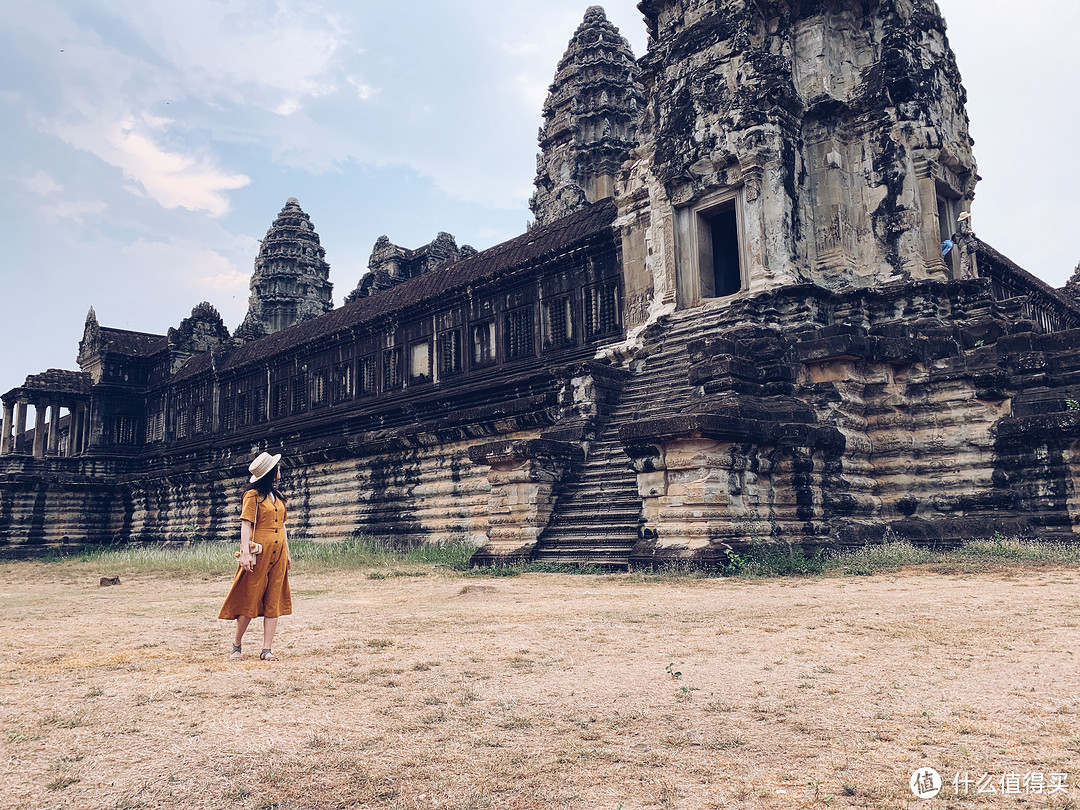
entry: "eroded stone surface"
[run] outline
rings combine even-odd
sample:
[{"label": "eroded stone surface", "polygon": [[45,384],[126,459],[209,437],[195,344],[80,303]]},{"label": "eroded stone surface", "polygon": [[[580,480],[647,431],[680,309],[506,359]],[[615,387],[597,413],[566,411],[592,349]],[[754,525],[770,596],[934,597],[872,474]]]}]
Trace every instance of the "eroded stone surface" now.
[{"label": "eroded stone surface", "polygon": [[250,285],[251,294],[247,316],[235,333],[239,340],[257,339],[326,313],[333,309],[332,284],[328,279],[329,266],[325,260],[325,251],[308,215],[303,211],[295,198],[289,198],[261,243]]},{"label": "eroded stone surface", "polygon": [[637,78],[639,71],[629,44],[599,6],[590,6],[560,62],[543,109],[544,123],[539,135],[540,153],[537,158],[536,190],[529,203],[538,224],[548,224],[593,202],[613,195],[615,176],[635,145],[643,102]]}]

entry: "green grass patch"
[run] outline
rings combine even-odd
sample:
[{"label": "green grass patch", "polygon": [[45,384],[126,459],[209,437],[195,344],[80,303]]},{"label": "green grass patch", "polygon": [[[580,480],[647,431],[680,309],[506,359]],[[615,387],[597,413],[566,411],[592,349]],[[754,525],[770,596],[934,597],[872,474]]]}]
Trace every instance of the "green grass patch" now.
[{"label": "green grass patch", "polygon": [[[724,577],[759,578],[833,576],[866,576],[913,567],[944,573],[971,573],[1031,568],[1080,566],[1080,546],[995,536],[989,539],[975,540],[954,549],[934,549],[893,538],[885,542],[839,551],[818,550],[806,552],[799,546],[758,540],[742,551],[728,550],[718,566],[706,569],[689,561],[675,561],[650,571],[636,571],[629,578],[633,581]],[[512,566],[470,569],[468,565],[475,548],[467,543],[421,545],[405,548],[358,534],[337,542],[289,541],[293,561],[299,570],[348,570],[362,572],[370,580],[427,576],[438,570],[458,572],[463,577],[510,577],[531,573],[627,576],[600,566],[528,562]],[[65,573],[120,577],[147,574],[219,578],[235,570],[237,543],[200,542],[188,546],[146,545],[85,549],[68,553],[53,553],[31,564],[49,567],[63,565]]]},{"label": "green grass patch", "polygon": [[853,549],[828,552],[821,550],[806,554],[800,547],[775,544],[756,544],[743,554],[729,552],[727,565],[719,572],[724,575],[750,578],[767,577],[834,575],[867,576],[916,566],[943,573],[966,572],[972,573],[1013,568],[1080,565],[1080,546],[1041,542],[1017,538],[1009,539],[997,534],[994,538],[972,541],[954,549],[937,549],[915,545],[905,540],[897,539]]},{"label": "green grass patch", "polygon": [[[475,547],[464,543],[426,545],[399,549],[388,543],[358,534],[337,542],[329,541],[320,542],[298,539],[289,542],[293,565],[303,570],[343,570],[372,569],[370,578],[408,577],[425,576],[438,567],[465,571]],[[166,573],[181,576],[220,577],[223,573],[234,571],[237,564],[235,553],[239,548],[239,542],[219,542],[207,541],[186,545],[136,545],[84,548],[67,552],[52,551],[38,560],[47,566],[59,565],[92,568],[94,575],[113,576]]]}]

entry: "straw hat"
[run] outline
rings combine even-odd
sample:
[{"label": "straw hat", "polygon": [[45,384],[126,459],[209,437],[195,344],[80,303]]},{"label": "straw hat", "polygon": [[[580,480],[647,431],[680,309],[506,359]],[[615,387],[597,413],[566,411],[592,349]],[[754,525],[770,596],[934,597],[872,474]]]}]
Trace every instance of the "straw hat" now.
[{"label": "straw hat", "polygon": [[271,455],[266,452],[262,452],[252,461],[248,468],[251,474],[250,483],[254,483],[261,478],[273,470],[281,459],[281,454]]}]

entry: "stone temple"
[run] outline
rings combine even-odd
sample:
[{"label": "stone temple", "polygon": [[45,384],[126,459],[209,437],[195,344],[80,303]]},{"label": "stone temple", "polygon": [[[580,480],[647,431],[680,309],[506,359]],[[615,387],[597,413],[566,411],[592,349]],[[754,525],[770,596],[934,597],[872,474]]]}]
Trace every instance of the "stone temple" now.
[{"label": "stone temple", "polygon": [[323,246],[298,201],[288,199],[256,257],[248,316],[233,334],[206,302],[163,335],[103,327],[90,310],[75,370],[46,370],[4,394],[0,479],[0,547],[8,556],[87,542],[169,542],[235,537],[243,471],[257,450],[282,451],[294,534],[329,541],[360,531],[401,544],[472,542],[479,563],[538,560],[639,567],[686,559],[706,564],[756,541],[834,548],[901,536],[920,543],[953,544],[998,532],[1072,543],[1080,517],[1080,283],[1052,289],[975,236],[970,215],[978,179],[960,75],[934,0],[642,0],[649,51],[638,60],[599,6],[588,9],[557,69],[543,113],[531,229],[480,253],[444,233],[417,250],[378,240],[370,267],[344,305],[334,309]]}]

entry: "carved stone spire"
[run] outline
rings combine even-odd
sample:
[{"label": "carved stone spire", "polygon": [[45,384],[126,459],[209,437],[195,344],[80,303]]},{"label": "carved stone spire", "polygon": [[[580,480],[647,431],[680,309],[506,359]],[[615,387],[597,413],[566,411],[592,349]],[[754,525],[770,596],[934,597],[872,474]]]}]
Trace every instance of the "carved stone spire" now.
[{"label": "carved stone spire", "polygon": [[263,240],[255,263],[250,285],[251,294],[247,316],[236,332],[236,337],[243,341],[256,339],[333,310],[332,283],[328,281],[329,266],[325,259],[325,252],[307,214],[303,211],[295,198],[289,198]]},{"label": "carved stone spire", "polygon": [[1073,274],[1062,289],[1075,300],[1080,304],[1080,262],[1078,262]]},{"label": "carved stone spire", "polygon": [[536,192],[529,203],[538,224],[546,224],[600,199],[612,196],[615,175],[637,142],[642,97],[636,83],[638,69],[629,43],[608,20],[601,6],[590,6],[560,62],[543,109],[544,123],[539,135],[540,153],[537,160]]}]

